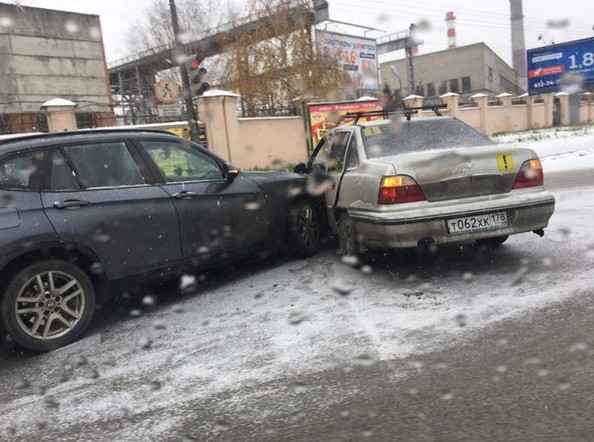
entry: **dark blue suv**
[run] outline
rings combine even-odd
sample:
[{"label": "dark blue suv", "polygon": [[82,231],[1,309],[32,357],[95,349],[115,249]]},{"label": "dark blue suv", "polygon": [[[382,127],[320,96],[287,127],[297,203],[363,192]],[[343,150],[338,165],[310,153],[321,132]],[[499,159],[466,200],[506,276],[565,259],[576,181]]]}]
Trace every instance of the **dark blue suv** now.
[{"label": "dark blue suv", "polygon": [[243,258],[261,251],[281,248],[303,256],[314,254],[319,246],[321,229],[324,225],[320,201],[306,192],[306,179],[293,173],[241,172],[199,145],[164,132],[141,130],[94,130],[65,133],[23,136],[0,141],[0,323],[18,344],[31,350],[46,351],[65,345],[78,337],[90,323],[96,303],[115,282],[131,283],[152,278],[166,278]]}]

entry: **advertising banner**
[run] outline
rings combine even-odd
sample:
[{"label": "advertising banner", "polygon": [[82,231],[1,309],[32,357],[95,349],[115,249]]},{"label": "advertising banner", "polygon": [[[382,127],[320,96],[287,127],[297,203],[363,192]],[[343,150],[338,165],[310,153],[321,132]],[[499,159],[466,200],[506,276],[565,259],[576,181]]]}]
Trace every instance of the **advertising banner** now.
[{"label": "advertising banner", "polygon": [[376,40],[359,37],[327,32],[328,31],[316,31],[316,39],[321,48],[322,52],[329,57],[334,57],[341,61],[343,70],[347,72],[356,88],[360,90],[376,91],[379,90],[379,84]]},{"label": "advertising banner", "polygon": [[[382,107],[377,99],[367,101],[338,102],[332,103],[314,103],[308,104],[309,123],[311,134],[312,148],[314,148],[327,131],[335,127],[344,116],[350,112],[362,112],[381,111]],[[368,121],[374,119],[383,119],[383,116],[379,115],[378,116],[366,117],[362,119]],[[340,124],[349,124],[348,120],[343,120]]]},{"label": "advertising banner", "polygon": [[528,91],[530,95],[545,93],[552,93],[561,91],[564,83],[576,86],[582,83],[594,83],[594,38],[580,40],[533,49],[527,50],[527,69]]}]

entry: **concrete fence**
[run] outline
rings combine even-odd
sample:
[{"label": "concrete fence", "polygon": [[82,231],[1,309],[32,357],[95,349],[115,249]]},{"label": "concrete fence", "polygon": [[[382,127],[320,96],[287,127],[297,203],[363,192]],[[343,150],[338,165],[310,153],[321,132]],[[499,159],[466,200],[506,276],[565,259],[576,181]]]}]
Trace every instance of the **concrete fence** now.
[{"label": "concrete fence", "polygon": [[[238,118],[237,113],[239,95],[214,89],[196,100],[201,121],[205,127],[208,148],[221,157],[243,169],[266,168],[278,169],[306,161],[308,154],[306,125],[303,117]],[[448,108],[441,110],[442,114],[459,118],[486,135],[502,132],[514,132],[549,127],[555,124],[570,125],[570,97],[564,93],[542,95],[537,97],[529,96],[514,97],[509,94],[498,94],[496,103],[490,102],[488,95],[478,94],[472,96],[470,105],[459,103],[459,96],[453,92],[439,97]],[[56,100],[44,105],[50,131],[76,130],[75,104]],[[592,92],[580,95],[578,116],[580,122],[592,122],[594,117],[594,102]],[[409,96],[404,99],[405,107],[421,106],[425,99],[420,96]],[[430,114],[426,112],[417,116],[421,117]]]}]

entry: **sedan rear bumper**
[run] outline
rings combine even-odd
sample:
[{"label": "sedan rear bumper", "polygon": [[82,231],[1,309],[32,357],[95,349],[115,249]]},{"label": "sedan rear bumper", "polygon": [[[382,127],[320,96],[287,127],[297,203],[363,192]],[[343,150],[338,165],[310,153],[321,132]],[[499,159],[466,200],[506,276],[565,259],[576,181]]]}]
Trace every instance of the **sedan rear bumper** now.
[{"label": "sedan rear bumper", "polygon": [[[537,192],[526,192],[520,191],[512,195],[508,194],[468,199],[451,200],[447,202],[431,203],[427,202],[403,204],[381,212],[349,210],[349,214],[363,243],[369,248],[404,248],[417,247],[421,242],[432,241],[437,244],[460,242],[485,238],[503,236],[543,229],[548,226],[548,221],[554,212],[555,198],[545,190]],[[493,213],[506,212],[509,222],[508,226],[494,229],[452,234],[448,232],[447,221],[452,219]]]}]

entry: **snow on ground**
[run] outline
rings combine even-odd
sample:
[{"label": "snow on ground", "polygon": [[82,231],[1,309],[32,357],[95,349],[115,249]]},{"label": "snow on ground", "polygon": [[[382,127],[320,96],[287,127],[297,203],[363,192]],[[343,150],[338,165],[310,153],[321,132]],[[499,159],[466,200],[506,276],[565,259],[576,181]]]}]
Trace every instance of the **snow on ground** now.
[{"label": "snow on ground", "polygon": [[[340,260],[332,249],[310,259],[276,263],[210,285],[198,284],[197,293],[140,314],[134,311],[128,319],[102,325],[96,332],[65,348],[35,357],[35,364],[22,364],[14,375],[45,391],[44,395],[18,394],[1,406],[2,417],[20,431],[18,435],[35,434],[38,416],[47,416],[47,425],[71,426],[85,421],[86,428],[126,416],[159,415],[160,426],[145,434],[144,423],[117,430],[119,440],[142,440],[147,433],[155,440],[175,424],[175,418],[168,419],[168,407],[182,407],[189,401],[292,375],[297,376],[338,366],[363,365],[427,352],[452,345],[469,334],[502,319],[526,314],[535,309],[562,301],[594,286],[594,234],[589,231],[594,204],[590,189],[556,191],[557,206],[545,239],[523,235],[512,238],[485,262],[472,250],[421,267],[401,260],[394,265],[390,258],[380,259],[378,267],[354,267]],[[503,143],[529,146],[540,154],[547,170],[565,170],[589,162],[593,167],[594,132],[558,137],[544,135],[538,140],[525,141],[508,137]],[[51,400],[59,403],[58,419],[51,419]],[[43,367],[57,367],[51,370],[39,370]]]}]

